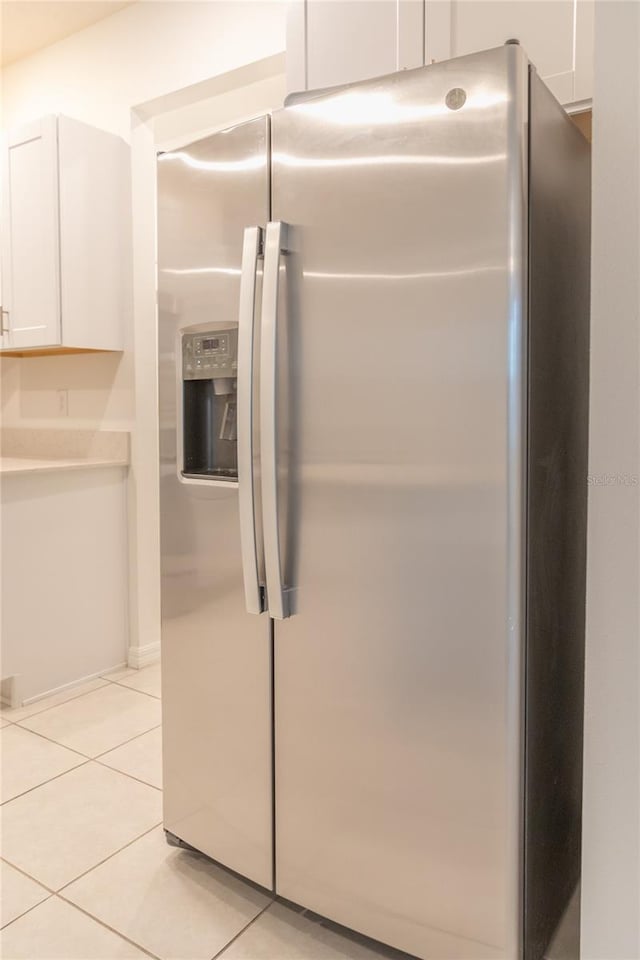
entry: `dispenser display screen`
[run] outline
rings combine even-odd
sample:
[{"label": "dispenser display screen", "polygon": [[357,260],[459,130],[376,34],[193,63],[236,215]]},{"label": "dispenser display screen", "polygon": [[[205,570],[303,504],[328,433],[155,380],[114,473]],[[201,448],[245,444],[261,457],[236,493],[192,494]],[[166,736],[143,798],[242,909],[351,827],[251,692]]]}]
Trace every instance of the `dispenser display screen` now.
[{"label": "dispenser display screen", "polygon": [[201,379],[212,379],[217,381],[237,378],[237,345],[238,335],[237,326],[224,330],[210,330],[199,333],[185,332],[182,336],[182,371],[184,380]]}]

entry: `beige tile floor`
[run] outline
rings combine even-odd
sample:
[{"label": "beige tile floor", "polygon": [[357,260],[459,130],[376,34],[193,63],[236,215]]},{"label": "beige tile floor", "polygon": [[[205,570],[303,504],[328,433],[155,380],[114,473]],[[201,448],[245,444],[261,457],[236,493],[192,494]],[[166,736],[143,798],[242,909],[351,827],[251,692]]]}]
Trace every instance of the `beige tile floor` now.
[{"label": "beige tile floor", "polygon": [[282,904],[195,853],[167,846],[162,829],[161,789],[160,667],[120,671],[24,708],[0,710],[1,785],[0,806],[1,904],[0,956],[5,960],[106,960],[151,957],[163,960],[396,960],[405,956],[342,930],[306,912]]},{"label": "beige tile floor", "polygon": [[[142,670],[123,670],[23,708],[0,710],[0,854],[0,956],[5,960],[108,960],[150,957],[164,960],[399,960],[403,955],[345,931],[309,913],[278,902],[199,855],[167,846],[161,824],[160,667],[152,666]],[[576,896],[548,956],[554,960],[573,960],[578,954],[573,932],[578,900]]]}]

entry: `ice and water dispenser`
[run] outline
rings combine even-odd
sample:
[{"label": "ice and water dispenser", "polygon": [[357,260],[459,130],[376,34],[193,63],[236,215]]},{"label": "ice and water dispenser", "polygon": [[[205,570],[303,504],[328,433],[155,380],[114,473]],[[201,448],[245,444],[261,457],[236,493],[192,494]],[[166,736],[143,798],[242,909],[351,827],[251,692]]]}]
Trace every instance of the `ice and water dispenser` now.
[{"label": "ice and water dispenser", "polygon": [[194,333],[181,333],[182,352],[183,428],[183,450],[182,473],[186,479],[237,481],[237,355],[238,331],[237,327]]}]

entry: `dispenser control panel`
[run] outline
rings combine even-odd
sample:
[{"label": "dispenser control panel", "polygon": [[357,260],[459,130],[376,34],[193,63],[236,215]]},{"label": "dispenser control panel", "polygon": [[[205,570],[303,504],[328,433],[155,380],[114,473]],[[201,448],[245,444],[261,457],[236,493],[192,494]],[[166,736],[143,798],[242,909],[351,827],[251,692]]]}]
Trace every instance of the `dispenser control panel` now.
[{"label": "dispenser control panel", "polygon": [[237,327],[224,330],[182,334],[182,366],[183,380],[230,378],[237,378],[237,347],[238,333]]}]

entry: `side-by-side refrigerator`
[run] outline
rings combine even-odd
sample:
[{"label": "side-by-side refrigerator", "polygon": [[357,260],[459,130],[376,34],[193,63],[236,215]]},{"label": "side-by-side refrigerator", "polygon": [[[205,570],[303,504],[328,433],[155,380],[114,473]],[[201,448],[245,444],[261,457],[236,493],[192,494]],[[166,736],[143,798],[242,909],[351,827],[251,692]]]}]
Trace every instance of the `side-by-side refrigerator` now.
[{"label": "side-by-side refrigerator", "polygon": [[539,960],[579,880],[588,368],[589,148],[517,45],[326,91],[290,97],[284,109],[158,156],[158,305],[165,828],[170,839],[190,845],[277,895],[424,960],[492,958]]}]

